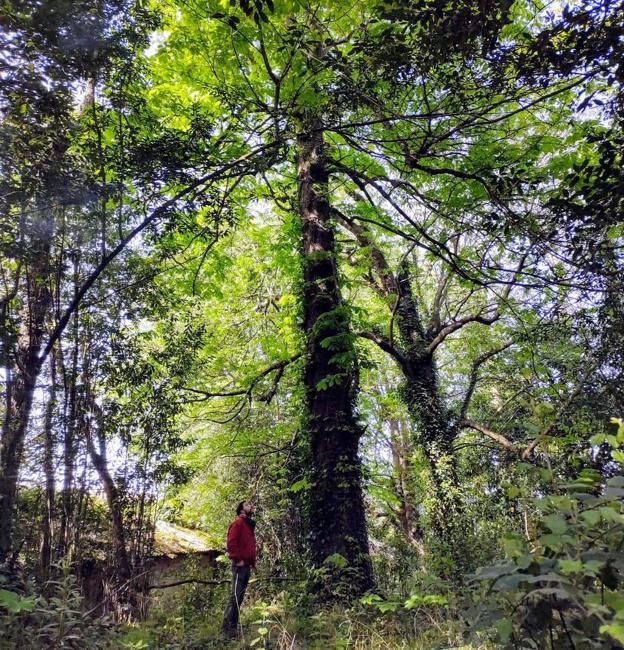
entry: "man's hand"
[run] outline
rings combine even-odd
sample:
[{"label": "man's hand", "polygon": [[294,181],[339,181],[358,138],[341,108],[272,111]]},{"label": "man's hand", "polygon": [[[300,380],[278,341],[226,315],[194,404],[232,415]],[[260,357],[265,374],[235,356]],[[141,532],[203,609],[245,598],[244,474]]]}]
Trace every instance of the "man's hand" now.
[{"label": "man's hand", "polygon": [[245,565],[244,561],[241,560],[241,561],[236,562],[235,566],[243,566]]}]

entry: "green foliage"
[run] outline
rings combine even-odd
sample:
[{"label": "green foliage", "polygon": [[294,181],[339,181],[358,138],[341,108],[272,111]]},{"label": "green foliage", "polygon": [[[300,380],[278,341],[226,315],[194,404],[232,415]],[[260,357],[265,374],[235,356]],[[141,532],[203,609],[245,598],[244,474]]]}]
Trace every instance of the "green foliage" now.
[{"label": "green foliage", "polygon": [[[48,304],[27,354],[34,360],[81,286],[86,292],[58,343],[57,404],[52,404],[51,465],[79,469],[63,494],[77,505],[71,554],[111,559],[107,514],[84,444],[90,435],[108,460],[121,500],[128,546],[137,565],[150,543],[153,512],[202,530],[219,550],[236,503],[247,496],[258,504],[260,557],[264,574],[301,578],[308,551],[306,502],[313,491],[302,384],[306,342],[302,329],[302,261],[294,143],[309,116],[318,119],[327,154],[334,251],[309,254],[316,263],[331,262],[343,302],[314,323],[312,334],[331,357],[331,369],[315,385],[320,392],[350,381],[360,409],[368,526],[380,590],[359,609],[314,609],[306,590],[352,570],[338,553],[286,595],[258,582],[259,606],[246,612],[247,640],[257,647],[361,647],[445,647],[462,643],[457,591],[433,576],[458,571],[458,560],[486,565],[475,579],[483,627],[504,642],[555,645],[621,642],[620,538],[624,430],[607,431],[606,421],[622,405],[622,262],[621,1],[592,0],[553,12],[534,2],[349,1],[309,4],[287,0],[157,0],[149,2],[45,2],[5,2],[3,45],[8,53],[0,100],[0,266],[2,273],[0,352],[9,397],[34,305]],[[2,584],[0,606],[8,635],[24,631],[22,642],[80,645],[97,626],[81,615],[76,585],[65,575],[49,599]],[[180,610],[160,612],[144,629],[127,628],[122,647],[215,647],[223,590],[194,585],[183,590]],[[45,514],[43,489],[20,486],[14,538],[24,542],[16,561],[29,571],[39,568],[40,522],[49,515],[55,531],[65,503],[57,496]],[[41,459],[45,442],[38,419],[24,423],[26,478],[43,482]],[[414,302],[410,331],[402,330],[398,298],[408,289]],[[428,384],[429,393],[398,388],[414,377]],[[36,390],[34,413],[44,412],[45,391]],[[401,275],[403,289],[383,288]],[[8,424],[13,414],[8,400],[2,415]],[[535,442],[526,464],[517,458]],[[52,382],[44,368],[35,383]],[[91,274],[115,250],[97,278]]]},{"label": "green foliage", "polygon": [[0,606],[9,614],[15,615],[24,612],[31,612],[35,605],[36,597],[24,597],[14,592],[3,589],[0,592]]},{"label": "green foliage", "polygon": [[385,600],[380,596],[376,594],[369,594],[361,598],[360,602],[364,605],[371,605],[378,609],[380,613],[395,612],[402,608],[409,610],[424,606],[437,606],[443,608],[448,607],[448,598],[439,594],[425,594],[416,592],[411,594],[406,600]]},{"label": "green foliage", "polygon": [[84,611],[84,605],[78,582],[66,564],[58,567],[60,569],[58,578],[45,583],[42,588],[49,596],[38,594],[33,585],[29,585],[27,590],[31,595],[0,588],[0,646],[7,650],[17,650],[22,647],[34,650],[45,650],[52,648],[95,650],[119,648],[117,632],[112,620],[101,617],[95,618]]},{"label": "green foliage", "polygon": [[[555,494],[534,499],[533,504],[540,514],[535,534],[529,539],[519,535],[507,535],[504,541],[507,559],[480,569],[472,579],[480,596],[473,612],[475,629],[484,629],[496,622],[500,641],[508,646],[541,648],[560,647],[612,647],[615,641],[623,642],[624,600],[622,593],[621,575],[623,570],[621,547],[624,540],[624,510],[621,502],[624,491],[624,476],[620,474],[608,478],[593,470],[584,469],[571,481],[561,484]],[[624,442],[624,423],[614,419],[618,434],[609,437],[616,447]],[[488,585],[484,592],[480,585]]]}]

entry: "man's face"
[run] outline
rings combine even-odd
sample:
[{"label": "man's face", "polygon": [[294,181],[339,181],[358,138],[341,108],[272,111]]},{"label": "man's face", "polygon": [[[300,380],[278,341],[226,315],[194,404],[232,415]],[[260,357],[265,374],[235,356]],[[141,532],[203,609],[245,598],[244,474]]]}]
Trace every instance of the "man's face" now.
[{"label": "man's face", "polygon": [[253,504],[250,502],[245,502],[243,505],[243,512],[247,515],[253,513]]}]

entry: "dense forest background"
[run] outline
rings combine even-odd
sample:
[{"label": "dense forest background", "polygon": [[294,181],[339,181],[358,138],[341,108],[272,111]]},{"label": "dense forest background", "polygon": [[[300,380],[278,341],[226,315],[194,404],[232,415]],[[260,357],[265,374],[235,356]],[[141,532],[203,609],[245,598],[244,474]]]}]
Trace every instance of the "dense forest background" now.
[{"label": "dense forest background", "polygon": [[195,531],[206,547],[220,551],[237,502],[247,498],[257,505],[260,562],[243,614],[241,648],[617,648],[624,645],[623,534],[624,392],[624,3],[606,0],[580,2],[393,0],[152,0],[6,0],[0,8],[0,379],[0,644],[2,648],[225,648],[217,633],[227,592],[227,562],[216,561],[205,571],[190,557],[172,600],[149,576],[164,530]]}]

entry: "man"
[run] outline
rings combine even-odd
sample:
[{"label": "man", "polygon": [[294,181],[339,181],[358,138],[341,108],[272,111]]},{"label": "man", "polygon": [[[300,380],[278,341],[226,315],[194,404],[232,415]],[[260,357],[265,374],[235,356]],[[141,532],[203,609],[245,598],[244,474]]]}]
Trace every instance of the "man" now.
[{"label": "man", "polygon": [[255,568],[256,556],[255,522],[253,518],[253,506],[250,502],[242,501],[236,508],[236,518],[229,526],[227,536],[227,554],[232,562],[232,586],[229,600],[224,613],[222,628],[222,635],[230,637],[235,636],[239,620],[240,609],[250,577],[251,569]]}]

